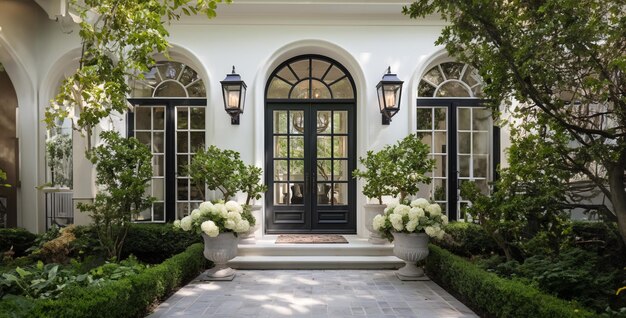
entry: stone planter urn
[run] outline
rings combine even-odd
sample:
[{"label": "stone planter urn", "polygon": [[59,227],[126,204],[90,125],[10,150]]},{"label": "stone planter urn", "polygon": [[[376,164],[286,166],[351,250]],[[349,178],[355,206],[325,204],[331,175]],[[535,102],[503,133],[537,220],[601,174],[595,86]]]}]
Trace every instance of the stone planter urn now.
[{"label": "stone planter urn", "polygon": [[365,204],[364,207],[364,219],[367,230],[371,233],[369,235],[368,242],[375,244],[385,244],[389,242],[382,237],[380,233],[373,229],[373,220],[376,215],[382,215],[386,206],[385,204]]},{"label": "stone planter urn", "polygon": [[394,239],[394,246],[393,251],[395,256],[403,260],[407,264],[395,273],[398,279],[407,281],[414,280],[429,280],[424,274],[424,270],[420,267],[416,267],[416,262],[425,259],[429,253],[428,246],[429,238],[426,233],[400,233],[392,232]]},{"label": "stone planter urn", "polygon": [[256,244],[256,238],[255,234],[257,230],[261,227],[262,220],[261,211],[262,206],[258,205],[251,206],[252,214],[255,220],[255,226],[250,228],[249,232],[239,234],[240,237],[239,244],[243,244],[247,245],[252,244]]},{"label": "stone planter urn", "polygon": [[237,256],[237,246],[239,239],[231,232],[224,232],[226,233],[221,233],[216,237],[210,237],[203,233],[202,234],[204,241],[204,256],[215,264],[215,266],[207,271],[206,272],[206,280],[232,280],[235,276],[235,270],[226,265],[227,262]]}]

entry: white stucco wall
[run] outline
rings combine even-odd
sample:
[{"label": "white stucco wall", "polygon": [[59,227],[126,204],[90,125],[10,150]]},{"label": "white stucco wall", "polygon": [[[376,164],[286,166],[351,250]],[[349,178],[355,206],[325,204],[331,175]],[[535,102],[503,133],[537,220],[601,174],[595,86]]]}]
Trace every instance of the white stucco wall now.
[{"label": "white stucco wall", "polygon": [[[287,59],[302,54],[320,54],[335,59],[348,69],[355,81],[357,92],[357,156],[362,156],[369,150],[376,150],[405,136],[415,129],[415,102],[419,78],[430,64],[444,53],[442,48],[434,45],[443,25],[439,19],[411,20],[401,14],[402,1],[349,0],[334,2],[241,0],[231,5],[219,5],[216,19],[208,20],[204,17],[184,17],[170,26],[173,59],[192,65],[204,79],[208,97],[207,120],[207,144],[239,151],[245,162],[264,167],[264,92],[267,79],[274,68]],[[35,186],[44,182],[44,170],[43,156],[45,128],[41,122],[45,106],[54,95],[59,81],[75,69],[80,45],[77,33],[54,21],[33,1],[8,0],[0,2],[0,59],[14,82],[20,103],[20,121],[22,161],[21,214],[21,225],[33,231],[41,231],[44,226],[43,196],[35,190]],[[400,111],[389,126],[381,125],[375,86],[380,80],[388,65],[405,82]],[[232,125],[223,107],[220,82],[230,70],[233,64],[248,86],[245,112],[241,117],[241,125]],[[75,163],[74,177],[91,174]],[[366,198],[358,194],[357,210],[359,215]],[[75,189],[81,197],[88,194],[92,189]],[[366,229],[359,217],[358,232],[363,235]]]}]

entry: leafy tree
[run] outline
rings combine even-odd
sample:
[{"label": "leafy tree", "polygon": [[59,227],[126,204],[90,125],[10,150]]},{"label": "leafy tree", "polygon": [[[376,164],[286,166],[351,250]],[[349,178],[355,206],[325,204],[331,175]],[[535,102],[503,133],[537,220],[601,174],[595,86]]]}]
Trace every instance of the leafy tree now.
[{"label": "leafy tree", "polygon": [[46,158],[47,164],[50,169],[52,176],[52,186],[56,185],[67,186],[71,188],[73,183],[72,179],[72,140],[69,135],[61,134],[57,134],[46,141]]},{"label": "leafy tree", "polygon": [[[124,113],[130,106],[125,98],[130,91],[129,82],[143,78],[143,73],[155,64],[153,54],[160,53],[167,55],[169,44],[167,40],[168,32],[165,27],[167,22],[179,19],[181,14],[189,15],[201,13],[210,18],[214,17],[217,4],[222,0],[79,0],[70,0],[70,8],[80,16],[80,36],[82,40],[82,49],[79,67],[75,74],[65,79],[56,98],[46,109],[45,120],[49,127],[53,127],[56,122],[69,118],[73,120],[73,128],[87,135],[88,149],[91,149],[90,138],[93,128],[104,118],[115,112]],[[74,119],[75,110],[80,115]]]},{"label": "leafy tree", "polygon": [[241,189],[241,184],[242,172],[246,168],[238,152],[231,150],[222,150],[212,145],[207,149],[199,148],[188,167],[189,176],[198,184],[206,184],[207,188],[211,190],[219,190],[223,195],[224,200],[228,200]]},{"label": "leafy tree", "polygon": [[382,196],[385,195],[399,196],[400,202],[403,202],[407,196],[416,194],[419,190],[419,185],[431,183],[431,178],[425,175],[431,171],[434,165],[434,160],[428,158],[430,150],[428,146],[421,142],[416,135],[412,134],[392,145],[388,145],[378,152],[368,151],[366,158],[360,158],[361,163],[365,166],[366,170],[362,170],[356,169],[353,173],[354,177],[366,179],[366,184],[363,190],[363,194],[370,198],[376,198],[382,205]]},{"label": "leafy tree", "polygon": [[252,199],[260,199],[262,194],[266,192],[268,188],[266,185],[261,183],[261,179],[262,169],[253,165],[247,165],[249,166],[244,166],[242,171],[240,171],[241,179],[241,190],[247,194],[246,201],[245,205],[249,205]]},{"label": "leafy tree", "polygon": [[[552,143],[560,143],[567,142],[567,135],[562,133],[543,136],[539,134],[527,133],[521,129],[513,129],[511,138],[512,144],[508,151],[509,168],[499,169],[500,178],[495,182],[493,193],[489,196],[481,192],[474,183],[466,182],[461,185],[461,195],[473,203],[466,211],[478,220],[504,253],[508,260],[516,259],[521,260],[529,253],[526,248],[532,246],[532,242],[547,246],[553,253],[558,254],[562,235],[567,224],[567,215],[562,210],[569,205],[566,193],[567,184],[562,181],[571,178],[571,173],[560,168],[559,163],[561,157],[552,147]],[[546,240],[540,243],[536,240]],[[530,239],[536,239],[530,243]]]},{"label": "leafy tree", "polygon": [[395,163],[388,159],[386,150],[384,149],[378,152],[368,151],[365,157],[358,158],[365,170],[355,169],[352,174],[356,178],[365,179],[366,182],[363,188],[362,192],[366,197],[377,199],[379,204],[382,204],[382,196],[387,195],[391,195],[393,191],[390,180],[392,176],[393,166]]},{"label": "leafy tree", "polygon": [[[560,156],[559,167],[575,175],[574,181],[584,178],[592,187],[611,201],[589,207],[617,220],[622,238],[626,243],[626,193],[624,189],[626,165],[626,40],[626,2],[622,0],[559,0],[527,1],[477,0],[473,1],[451,0],[419,0],[404,8],[404,13],[415,19],[437,12],[448,22],[436,43],[445,45],[450,54],[477,68],[485,81],[485,96],[494,101],[494,110],[503,101],[518,101],[519,104],[508,103],[513,113],[536,125],[536,130],[556,131],[565,135],[568,143],[557,143],[552,140],[545,140]],[[571,179],[562,179],[563,183],[571,183]]]},{"label": "leafy tree", "polygon": [[78,208],[84,212],[90,212],[93,219],[93,225],[97,231],[99,240],[108,257],[120,260],[123,245],[133,216],[151,207],[154,198],[146,195],[146,189],[152,177],[152,154],[149,148],[134,138],[123,138],[116,132],[109,131],[101,133],[101,137],[105,144],[96,147],[88,152],[88,157],[96,167],[96,184],[100,189],[93,204],[79,203]]}]

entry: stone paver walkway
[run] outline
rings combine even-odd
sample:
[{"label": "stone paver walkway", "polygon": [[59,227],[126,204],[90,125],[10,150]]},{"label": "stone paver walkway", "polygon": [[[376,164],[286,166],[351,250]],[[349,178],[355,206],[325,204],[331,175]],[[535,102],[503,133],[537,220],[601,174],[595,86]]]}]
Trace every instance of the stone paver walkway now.
[{"label": "stone paver walkway", "polygon": [[239,270],[237,276],[233,281],[205,282],[196,280],[182,288],[163,303],[149,317],[153,318],[170,317],[322,317],[353,317],[357,316],[374,317],[478,317],[469,309],[436,284],[430,281],[407,282],[398,280],[395,276],[393,270]]}]

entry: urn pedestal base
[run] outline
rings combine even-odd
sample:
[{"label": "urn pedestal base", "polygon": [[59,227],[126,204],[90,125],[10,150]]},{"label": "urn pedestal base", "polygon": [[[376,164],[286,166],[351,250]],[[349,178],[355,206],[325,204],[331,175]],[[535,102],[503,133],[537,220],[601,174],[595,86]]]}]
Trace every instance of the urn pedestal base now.
[{"label": "urn pedestal base", "polygon": [[405,266],[395,272],[397,278],[404,281],[409,281],[430,280],[424,273],[424,270],[416,265],[417,262],[426,258],[429,253],[428,247],[429,237],[424,233],[397,233],[393,232],[394,240],[394,246],[393,251],[395,256],[405,261]]},{"label": "urn pedestal base", "polygon": [[231,231],[226,233],[221,233],[216,237],[210,237],[203,233],[202,234],[205,244],[203,253],[206,258],[214,263],[214,267],[206,271],[201,280],[218,281],[229,281],[233,280],[236,274],[235,270],[227,266],[227,262],[237,256],[237,247],[238,239]]}]

